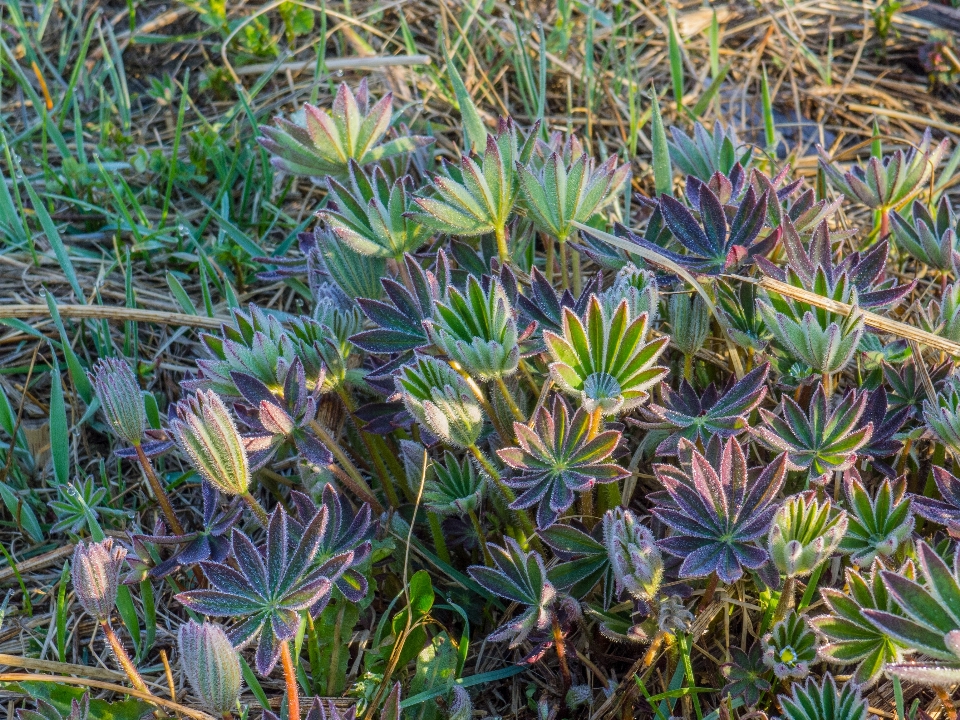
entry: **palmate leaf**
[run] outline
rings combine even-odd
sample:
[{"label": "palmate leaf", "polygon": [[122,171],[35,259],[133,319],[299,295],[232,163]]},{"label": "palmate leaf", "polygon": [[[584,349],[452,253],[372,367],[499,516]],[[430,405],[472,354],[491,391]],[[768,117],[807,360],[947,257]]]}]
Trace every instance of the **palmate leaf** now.
[{"label": "palmate leaf", "polygon": [[756,570],[769,560],[768,551],[758,546],[757,540],[767,532],[776,511],[776,497],[784,481],[786,470],[786,456],[782,454],[764,468],[755,479],[751,479],[743,449],[734,437],[723,444],[719,465],[715,465],[684,439],[680,444],[681,457],[689,457],[689,475],[669,466],[658,465],[653,469],[666,492],[656,494],[652,499],[656,504],[651,512],[674,532],[659,543],[662,550],[684,559],[679,571],[680,577],[704,577],[716,571],[720,580],[728,584],[739,580],[745,569]]},{"label": "palmate leaf", "polygon": [[894,469],[882,460],[898,453],[904,444],[894,438],[899,433],[910,414],[910,408],[900,407],[891,411],[888,407],[886,388],[881,386],[869,394],[860,425],[872,424],[873,430],[870,440],[858,453],[863,456],[871,458],[874,467],[888,477],[895,476]]},{"label": "palmate leaf", "polygon": [[879,630],[888,634],[907,648],[954,664],[960,662],[956,638],[960,629],[960,587],[956,570],[958,563],[955,555],[952,570],[927,542],[920,541],[917,546],[918,580],[888,571],[882,571],[883,582],[900,609],[899,613],[876,610],[863,610],[864,615]]},{"label": "palmate leaf", "polygon": [[[846,592],[830,588],[821,588],[821,596],[831,612],[810,619],[812,626],[827,642],[820,646],[819,654],[826,661],[844,665],[857,663],[852,680],[867,688],[881,677],[885,664],[903,661],[905,646],[871,622],[864,613],[868,610],[876,610],[895,616],[900,615],[900,609],[889,593],[882,577],[883,565],[875,559],[868,574],[864,575],[852,569],[846,570]],[[913,563],[908,563],[897,573],[912,579],[914,575]]]},{"label": "palmate leaf", "polygon": [[535,267],[530,272],[530,288],[528,293],[518,294],[515,299],[516,307],[522,326],[528,326],[533,323],[537,325],[527,341],[533,352],[543,349],[543,331],[562,333],[563,308],[571,308],[575,315],[583,316],[590,298],[600,291],[601,274],[595,274],[585,284],[579,297],[575,298],[568,289],[558,293],[540,270]]},{"label": "palmate leaf", "polygon": [[615,482],[628,475],[627,471],[608,460],[619,442],[621,435],[618,431],[603,431],[590,436],[591,415],[581,407],[570,418],[570,411],[566,403],[559,397],[554,400],[552,411],[540,407],[532,426],[514,422],[514,429],[519,446],[498,450],[498,456],[514,471],[505,480],[506,485],[524,492],[511,504],[512,508],[526,508],[538,504],[537,523],[539,528],[550,527],[572,504],[576,493],[588,492],[596,483]]},{"label": "palmate leaf", "polygon": [[434,271],[424,270],[412,256],[406,255],[403,260],[413,286],[412,290],[390,278],[385,277],[380,280],[387,298],[383,300],[359,298],[358,303],[368,319],[378,327],[355,334],[349,339],[361,349],[374,354],[403,353],[429,345],[430,341],[423,323],[433,317],[435,304],[445,295],[450,272],[446,253],[441,250],[438,254]]},{"label": "palmate leaf", "polygon": [[912,223],[895,211],[891,214],[892,220],[891,229],[896,244],[915,259],[933,269],[942,272],[947,272],[955,268],[960,260],[960,228],[948,198],[945,194],[934,211],[929,210],[921,201],[915,199],[911,208]]},{"label": "palmate leaf", "polygon": [[820,683],[810,677],[803,686],[799,683],[793,683],[791,695],[779,695],[778,699],[783,713],[784,720],[868,720],[868,702],[862,698],[860,688],[856,684],[847,682],[838,688],[836,682],[831,674],[827,672]]},{"label": "palmate leaf", "polygon": [[549,569],[548,574],[550,582],[559,589],[568,592],[576,598],[584,598],[602,579],[605,584],[604,588],[605,596],[609,596],[612,591],[613,582],[608,554],[604,544],[596,537],[602,528],[600,524],[595,526],[592,536],[571,525],[561,524],[554,524],[538,532],[540,536],[562,561]]},{"label": "palmate leaf", "polygon": [[333,176],[346,177],[350,159],[364,165],[411,152],[432,142],[433,138],[407,135],[382,142],[391,128],[392,93],[388,93],[371,107],[367,81],[363,78],[356,94],[344,83],[340,84],[330,112],[307,104],[304,108],[305,127],[282,118],[276,118],[277,127],[261,126],[258,142],[272,154],[271,163],[280,170],[293,174],[316,177]]},{"label": "palmate leaf", "polygon": [[351,551],[335,557],[318,567],[312,566],[327,530],[329,512],[323,507],[307,524],[298,543],[293,547],[288,539],[289,517],[279,505],[271,515],[263,548],[259,548],[243,533],[236,531],[233,536],[233,554],[237,569],[225,564],[205,562],[200,565],[212,588],[182,592],[176,596],[178,601],[196,612],[218,617],[229,617],[241,620],[228,631],[231,642],[238,648],[252,642],[257,642],[255,662],[258,673],[267,676],[279,658],[282,644],[295,636],[300,618],[300,611],[309,609],[314,617],[322,610],[334,584],[353,557]]},{"label": "palmate leaf", "polygon": [[705,182],[717,173],[729,175],[736,165],[748,168],[752,154],[752,148],[744,146],[737,137],[732,127],[725,127],[717,120],[711,133],[699,122],[694,124],[694,133],[692,138],[677,127],[670,127],[672,141],[668,141],[670,158],[684,174],[694,176]]},{"label": "palmate leaf", "polygon": [[666,375],[667,369],[654,364],[667,345],[667,337],[646,342],[647,316],[630,317],[626,301],[622,301],[612,316],[608,317],[604,312],[597,297],[592,295],[588,304],[585,322],[569,308],[563,308],[563,333],[544,332],[544,339],[553,361],[550,365],[551,377],[564,392],[579,397],[587,412],[599,411],[605,415],[628,411],[642,404],[648,397],[646,390]]},{"label": "palmate leaf", "polygon": [[894,480],[887,478],[877,489],[875,497],[871,497],[861,481],[857,468],[849,468],[844,474],[844,487],[848,510],[848,530],[840,546],[840,552],[850,553],[853,563],[863,566],[871,563],[878,555],[891,557],[910,535],[914,526],[914,520],[909,499],[904,499],[907,478],[903,476]]},{"label": "palmate leaf", "polygon": [[956,538],[960,537],[960,478],[956,477],[943,468],[935,466],[933,470],[934,478],[942,499],[930,498],[916,494],[910,494],[911,506],[915,512],[926,520],[945,526],[952,537]]},{"label": "palmate leaf", "polygon": [[831,162],[822,147],[817,147],[820,158],[820,165],[832,185],[849,199],[872,209],[885,209],[893,208],[909,200],[928,180],[949,146],[947,138],[934,145],[929,127],[925,132],[919,147],[905,152],[899,149],[881,158],[871,156],[865,165],[854,165],[845,173]]},{"label": "palmate leaf", "polygon": [[[922,418],[922,406],[927,397],[926,389],[917,370],[915,360],[911,357],[902,364],[899,369],[891,364],[884,362],[883,367],[883,373],[884,379],[890,389],[888,396],[889,411],[894,411],[904,407],[909,408],[909,418]],[[952,362],[947,361],[930,366],[927,370],[935,392],[940,390],[952,369]]]},{"label": "palmate leaf", "polygon": [[723,438],[737,436],[747,430],[749,415],[762,403],[767,391],[765,385],[770,365],[766,363],[755,368],[738,381],[731,381],[722,392],[711,383],[700,396],[684,378],[678,391],[674,391],[665,383],[661,384],[662,404],[653,404],[640,409],[642,421],[637,424],[648,429],[662,429],[672,432],[657,448],[657,454],[675,454],[680,440],[685,439],[697,444],[705,445],[712,436],[718,435]]},{"label": "palmate leaf", "polygon": [[746,191],[732,220],[728,223],[723,205],[719,197],[705,183],[699,186],[699,220],[682,203],[667,195],[660,196],[659,205],[663,218],[674,237],[688,251],[684,255],[651,243],[635,235],[630,239],[663,255],[691,271],[708,275],[718,275],[750,262],[754,256],[769,251],[779,238],[779,230],[757,243],[757,239],[765,221],[768,197],[765,192],[758,196],[752,185]]},{"label": "palmate leaf", "polygon": [[866,406],[867,395],[853,391],[846,394],[831,412],[822,387],[818,385],[806,413],[786,393],[782,396],[780,415],[760,408],[764,424],[753,431],[761,441],[775,451],[786,453],[788,467],[792,470],[806,470],[811,480],[831,471],[846,469],[854,463],[858,452],[869,440],[873,431],[873,425],[857,426]]}]

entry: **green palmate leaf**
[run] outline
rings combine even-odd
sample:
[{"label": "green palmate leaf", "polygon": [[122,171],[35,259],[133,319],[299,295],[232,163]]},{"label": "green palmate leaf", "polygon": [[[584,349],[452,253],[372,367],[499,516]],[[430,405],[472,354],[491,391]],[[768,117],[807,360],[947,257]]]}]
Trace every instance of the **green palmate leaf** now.
[{"label": "green palmate leaf", "polygon": [[858,566],[867,566],[878,556],[891,557],[909,537],[914,527],[914,519],[910,499],[905,499],[906,479],[902,477],[895,480],[885,479],[872,498],[865,488],[855,467],[844,473],[844,486],[848,509],[849,525],[845,536],[839,547],[842,552],[851,553],[851,560]]},{"label": "green palmate leaf", "polygon": [[868,703],[862,698],[860,688],[853,683],[846,683],[838,688],[832,675],[828,672],[820,683],[810,677],[804,685],[793,683],[791,695],[782,695],[778,696],[785,720],[867,720],[868,712]]},{"label": "green palmate leaf", "polygon": [[[902,612],[886,588],[882,576],[883,565],[875,559],[868,574],[863,575],[853,570],[846,570],[848,592],[843,592],[830,588],[822,588],[821,594],[831,613],[812,618],[811,624],[828,642],[820,647],[820,655],[828,661],[844,665],[856,663],[854,681],[865,686],[871,685],[880,678],[885,664],[902,661],[905,647],[890,634],[877,627],[864,613],[870,609],[896,616]],[[910,579],[914,576],[913,565],[908,563],[898,573]]]},{"label": "green palmate leaf", "polygon": [[610,317],[604,312],[596,296],[590,298],[585,321],[568,308],[564,308],[562,334],[544,332],[544,339],[553,361],[550,366],[552,378],[564,392],[579,397],[586,411],[611,415],[628,411],[642,404],[648,397],[647,390],[666,374],[666,368],[654,365],[667,344],[667,337],[646,342],[648,316],[631,317],[626,300],[622,301]]},{"label": "green palmate leaf", "polygon": [[273,155],[272,164],[280,170],[293,174],[320,177],[331,175],[346,178],[350,159],[364,165],[407,153],[432,142],[432,138],[409,135],[387,139],[393,121],[391,116],[392,94],[388,93],[372,107],[365,78],[361,83],[355,95],[345,83],[339,86],[331,111],[327,112],[308,104],[304,108],[304,126],[282,118],[276,118],[277,127],[261,126],[258,142]]}]

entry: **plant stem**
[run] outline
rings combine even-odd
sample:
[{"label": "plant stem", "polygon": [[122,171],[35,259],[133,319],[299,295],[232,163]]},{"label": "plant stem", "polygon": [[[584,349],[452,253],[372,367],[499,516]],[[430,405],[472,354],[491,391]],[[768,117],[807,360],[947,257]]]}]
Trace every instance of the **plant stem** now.
[{"label": "plant stem", "polygon": [[284,673],[288,703],[288,720],[300,720],[299,693],[294,665],[289,646],[291,641],[287,640],[282,643],[281,648],[281,659]]},{"label": "plant stem", "polygon": [[362,476],[357,468],[347,456],[333,437],[314,419],[310,424],[311,429],[316,433],[318,438],[330,451],[342,467],[351,482],[345,484],[359,497],[370,505],[377,514],[383,513],[383,508]]},{"label": "plant stem", "polygon": [[822,374],[822,384],[824,395],[828,398],[832,396],[833,391],[833,387],[832,378],[831,374],[826,372]]},{"label": "plant stem", "polygon": [[[474,456],[493,480],[506,499],[509,504],[516,500],[516,495],[501,479],[498,471],[482,453],[476,445],[471,445],[468,449]],[[526,510],[520,509],[514,509],[513,514],[519,519],[521,527],[527,541],[536,547],[540,547],[539,539],[536,535],[536,530]]]},{"label": "plant stem", "polygon": [[559,240],[560,254],[560,272],[562,289],[566,290],[570,287],[568,270],[567,265],[567,249],[565,240]]},{"label": "plant stem", "polygon": [[482,390],[476,382],[463,368],[460,364],[450,359],[449,364],[465,381],[484,412],[490,419],[496,431],[504,441],[509,441],[513,440],[513,434],[508,432],[506,428],[501,424],[499,419],[493,408],[489,402],[485,397]]},{"label": "plant stem", "polygon": [[523,423],[526,419],[522,412],[514,400],[504,380],[501,376],[496,376],[495,381],[508,407],[516,420],[517,421]]},{"label": "plant stem", "polygon": [[269,517],[264,508],[254,496],[249,491],[242,494],[241,497],[255,516],[259,524],[264,528],[268,527],[269,521]]},{"label": "plant stem", "polygon": [[403,256],[402,256],[396,260],[399,274],[404,285],[410,292],[415,292],[414,286]]},{"label": "plant stem", "polygon": [[684,362],[683,373],[684,379],[686,379],[688,383],[692,383],[693,359],[693,354],[684,354]]},{"label": "plant stem", "polygon": [[115,657],[122,669],[129,679],[134,688],[142,693],[151,694],[145,683],[136,668],[119,639],[113,630],[108,621],[104,620],[101,624],[102,629]]},{"label": "plant stem", "polygon": [[486,538],[475,510],[470,510],[468,514],[475,532],[476,532],[483,556],[485,565],[492,566],[492,559],[489,553],[486,543]]},{"label": "plant stem", "polygon": [[552,284],[554,274],[555,254],[555,242],[553,236],[548,234],[543,234],[543,240],[545,247],[545,276],[547,281]]},{"label": "plant stem", "polygon": [[509,252],[507,242],[507,232],[505,224],[504,226],[495,228],[495,234],[499,258],[502,264],[507,264],[509,260]]},{"label": "plant stem", "polygon": [[140,445],[135,445],[138,460],[152,490],[171,529],[175,534],[180,535],[184,534],[183,528],[175,514],[169,498],[153,469],[152,464]]},{"label": "plant stem", "polygon": [[716,572],[712,572],[708,578],[706,588],[698,606],[698,610],[704,610],[712,601],[718,584],[719,578]]},{"label": "plant stem", "polygon": [[582,289],[581,266],[579,251],[573,250],[571,252],[571,268],[573,293],[575,297],[579,297]]},{"label": "plant stem", "polygon": [[795,598],[795,578],[791,576],[785,579],[784,583],[772,622],[775,623],[782,621],[789,610],[793,607]]},{"label": "plant stem", "polygon": [[554,640],[556,653],[559,661],[563,684],[563,688],[564,695],[570,687],[572,683],[571,675],[567,661],[566,654],[565,640],[558,621],[554,616],[552,623],[553,638]]},{"label": "plant stem", "polygon": [[451,560],[439,519],[436,513],[428,511],[427,516],[437,556],[443,561],[449,564]]}]

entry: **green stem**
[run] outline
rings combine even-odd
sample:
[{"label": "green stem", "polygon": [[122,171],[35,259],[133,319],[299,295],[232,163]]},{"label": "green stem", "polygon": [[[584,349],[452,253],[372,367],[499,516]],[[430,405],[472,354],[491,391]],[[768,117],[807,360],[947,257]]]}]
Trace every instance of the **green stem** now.
[{"label": "green stem", "polygon": [[555,253],[555,242],[553,236],[548,234],[543,234],[543,240],[545,247],[545,276],[547,281],[552,284],[554,275]]},{"label": "green stem", "polygon": [[565,240],[559,240],[560,254],[560,269],[562,289],[567,290],[570,286],[567,264],[567,249]]},{"label": "green stem", "polygon": [[476,382],[463,368],[458,362],[451,360],[447,362],[464,380],[468,386],[484,412],[490,419],[496,431],[505,442],[511,442],[515,437],[502,424],[492,406],[484,395],[482,390]]},{"label": "green stem", "polygon": [[437,556],[443,561],[450,565],[451,560],[442,529],[440,521],[436,513],[432,512],[428,512],[427,517]]},{"label": "green stem", "polygon": [[264,528],[268,527],[269,521],[269,517],[265,510],[253,495],[248,491],[241,495],[242,500],[246,503],[255,516],[259,524]]},{"label": "green stem", "polygon": [[832,396],[833,390],[832,375],[826,372],[822,374],[822,384],[824,395],[828,398]]},{"label": "green stem", "polygon": [[138,443],[135,447],[138,460],[141,467],[168,523],[175,534],[184,535],[184,530],[175,513],[169,498],[158,478],[149,459]]},{"label": "green stem", "polygon": [[349,479],[349,482],[344,481],[352,491],[364,501],[370,504],[376,514],[383,513],[383,508],[362,476],[359,471],[331,435],[315,420],[310,423],[311,429],[315,432],[318,438],[330,451],[341,466]]},{"label": "green stem", "polygon": [[775,624],[784,619],[790,609],[793,607],[795,598],[795,578],[791,576],[785,579],[783,588],[780,595],[772,622]]},{"label": "green stem", "polygon": [[493,565],[492,558],[489,553],[487,546],[486,536],[485,535],[475,510],[471,509],[468,514],[479,542],[485,563],[488,567]]},{"label": "green stem", "polygon": [[[502,480],[498,471],[482,453],[476,445],[471,445],[468,449],[490,476],[506,499],[508,504],[512,504],[516,499],[515,493]],[[528,542],[537,547],[541,546],[536,535],[536,530],[526,510],[514,509],[513,514],[519,520],[521,528]]]},{"label": "green stem", "polygon": [[613,482],[598,484],[598,501],[597,514],[601,517],[609,510],[616,508],[622,504],[622,495],[618,480]]},{"label": "green stem", "polygon": [[693,354],[684,354],[684,360],[683,375],[688,383],[692,383],[693,359]]},{"label": "green stem", "polygon": [[151,694],[149,690],[116,634],[107,620],[101,621],[101,626],[108,642],[115,657],[122,669],[129,679],[134,688],[140,692],[150,695]]},{"label": "green stem", "polygon": [[507,232],[505,224],[504,226],[495,228],[495,234],[499,258],[502,264],[506,265],[509,261],[509,252],[507,242]]},{"label": "green stem", "polygon": [[344,405],[360,436],[369,457],[372,461],[382,488],[390,505],[395,508],[399,507],[400,501],[392,478],[405,479],[405,473],[401,467],[398,474],[395,467],[393,474],[386,466],[385,459],[390,458],[396,465],[396,460],[386,451],[381,437],[366,432],[362,429],[363,425],[355,415],[356,404],[344,387],[340,385],[337,389],[337,393]]},{"label": "green stem", "polygon": [[499,375],[494,379],[503,397],[503,398],[514,417],[516,421],[523,423],[526,419],[518,406],[514,400],[503,378]]},{"label": "green stem", "polygon": [[571,250],[571,268],[573,293],[575,297],[579,297],[582,290],[581,265],[581,260],[579,252],[575,250]]}]

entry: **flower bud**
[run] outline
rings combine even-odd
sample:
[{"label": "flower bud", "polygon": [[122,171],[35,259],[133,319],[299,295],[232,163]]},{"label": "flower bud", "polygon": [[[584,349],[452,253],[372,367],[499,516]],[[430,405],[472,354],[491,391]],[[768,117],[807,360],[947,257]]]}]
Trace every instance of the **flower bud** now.
[{"label": "flower bud", "polygon": [[107,358],[96,361],[92,373],[87,373],[109,424],[116,435],[130,445],[140,445],[147,426],[147,421],[141,389],[133,372],[126,362],[113,358]]},{"label": "flower bud", "polygon": [[460,686],[454,686],[451,699],[448,720],[471,720],[473,712],[473,707],[471,699],[466,689]]},{"label": "flower bud", "polygon": [[242,495],[248,492],[250,481],[250,474],[247,456],[242,439],[228,410],[216,392],[201,390],[194,396],[181,401],[176,406],[177,418],[171,422],[171,427],[182,450],[187,454],[202,477],[217,489],[227,495]]},{"label": "flower bud", "polygon": [[445,442],[456,447],[465,448],[475,444],[480,435],[483,423],[483,416],[480,406],[464,380],[448,365],[432,358],[423,357],[415,364],[403,367],[397,381],[397,389],[402,395],[407,410],[432,433]]},{"label": "flower bud", "polygon": [[191,687],[205,708],[220,716],[236,708],[239,697],[242,677],[238,655],[221,626],[210,622],[199,624],[192,620],[179,627],[178,644],[183,668]]},{"label": "flower bud", "polygon": [[820,502],[812,492],[799,495],[791,496],[776,513],[768,534],[768,546],[772,562],[784,577],[795,577],[809,574],[834,553],[843,538],[848,526],[848,519],[846,513],[833,507],[829,499]]},{"label": "flower bud", "polygon": [[99,542],[80,542],[75,549],[73,556],[72,571],[72,580],[77,598],[84,610],[101,622],[107,620],[115,606],[122,565],[127,553],[123,546],[115,545],[112,537]]},{"label": "flower bud", "polygon": [[650,600],[657,594],[663,577],[663,560],[652,533],[645,527],[641,525],[635,515],[629,510],[617,508],[606,512],[603,519],[603,534],[608,556],[616,583],[618,593],[626,591],[637,599]]}]

